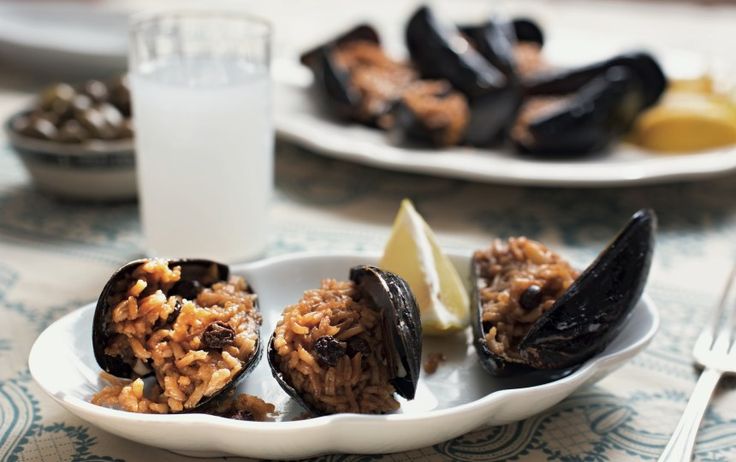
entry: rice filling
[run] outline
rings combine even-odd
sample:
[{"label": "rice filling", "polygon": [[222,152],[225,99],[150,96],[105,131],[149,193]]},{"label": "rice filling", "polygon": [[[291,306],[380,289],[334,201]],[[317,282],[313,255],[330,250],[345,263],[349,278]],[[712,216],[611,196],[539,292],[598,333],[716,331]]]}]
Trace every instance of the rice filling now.
[{"label": "rice filling", "polygon": [[384,114],[389,110],[394,101],[398,99],[406,87],[412,83],[418,77],[410,65],[393,60],[387,56],[378,44],[365,41],[355,41],[337,47],[333,52],[333,58],[338,65],[350,74],[350,82],[352,86],[361,96],[361,102],[357,118],[362,121],[369,121],[374,117]]},{"label": "rice filling", "polygon": [[140,376],[153,372],[157,382],[148,393],[144,393],[144,382],[139,378],[130,382],[110,379],[111,384],[92,397],[92,403],[120,408],[128,411],[161,413],[178,412],[196,407],[204,399],[218,393],[238,375],[256,352],[261,319],[256,307],[256,298],[242,277],[232,276],[229,280],[216,282],[210,287],[202,287],[195,283],[181,280],[181,267],[169,268],[167,260],[149,260],[134,271],[132,277],[123,284],[128,287],[118,295],[107,328],[114,334],[105,348],[105,354],[120,357]]},{"label": "rice filling", "polygon": [[578,277],[578,272],[571,267],[569,263],[540,243],[523,237],[509,238],[507,242],[496,239],[489,248],[475,252],[473,258],[479,277],[479,292],[482,309],[481,317],[486,342],[490,351],[513,362],[522,362],[518,350],[518,345],[534,323],[544,314]]},{"label": "rice filling", "polygon": [[275,330],[273,341],[275,365],[287,381],[311,407],[325,413],[353,412],[358,413],[384,413],[394,411],[400,407],[394,396],[395,389],[391,384],[383,337],[381,313],[369,300],[362,298],[354,283],[328,279],[322,281],[320,288],[306,291],[300,301],[286,308]]}]

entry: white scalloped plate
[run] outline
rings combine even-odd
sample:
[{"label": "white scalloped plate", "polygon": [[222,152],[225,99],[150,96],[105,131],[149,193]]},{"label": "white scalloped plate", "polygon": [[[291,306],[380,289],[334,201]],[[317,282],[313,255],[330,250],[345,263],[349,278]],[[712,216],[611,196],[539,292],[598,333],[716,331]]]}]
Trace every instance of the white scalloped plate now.
[{"label": "white scalloped plate", "polygon": [[[416,399],[410,402],[402,401],[402,409],[396,414],[378,416],[342,414],[302,420],[287,421],[302,412],[280,389],[271,375],[265,357],[239,390],[257,395],[274,404],[284,413],[278,422],[237,421],[202,414],[144,415],[109,409],[90,404],[88,399],[101,386],[91,344],[91,326],[94,304],[87,305],[56,321],[39,336],[30,352],[29,365],[32,376],[43,390],[64,407],[79,417],[109,432],[134,441],[190,455],[233,455],[260,458],[299,458],[328,453],[389,453],[426,447],[458,436],[484,425],[497,425],[524,419],[548,409],[584,385],[597,381],[630,359],[648,344],[657,330],[659,318],[654,304],[645,296],[639,304],[625,330],[608,348],[565,378],[542,384],[525,383],[521,380],[492,378],[480,368],[474,349],[464,336],[424,339],[424,353],[444,352],[447,357],[434,375],[421,375]],[[296,301],[304,290],[318,286],[320,279],[327,277],[346,279],[351,265],[376,263],[377,256],[360,254],[295,254],[232,267],[234,273],[244,275],[258,292],[264,317],[262,336],[268,338],[284,306]],[[454,255],[452,260],[467,277],[468,256]]]}]

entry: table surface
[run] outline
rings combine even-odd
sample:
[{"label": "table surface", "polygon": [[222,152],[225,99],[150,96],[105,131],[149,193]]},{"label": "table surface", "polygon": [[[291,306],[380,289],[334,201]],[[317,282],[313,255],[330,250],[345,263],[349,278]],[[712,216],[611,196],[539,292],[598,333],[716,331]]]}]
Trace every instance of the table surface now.
[{"label": "table surface", "polygon": [[[651,346],[628,364],[593,387],[582,390],[549,411],[522,422],[477,431],[451,441],[408,453],[370,457],[324,456],[317,460],[551,460],[562,461],[653,460],[660,454],[683,409],[697,376],[690,362],[690,350],[700,326],[716,302],[736,255],[736,176],[707,181],[623,189],[540,189],[480,184],[384,171],[323,158],[290,144],[276,144],[276,195],[270,212],[273,225],[268,253],[273,255],[304,250],[381,250],[400,200],[410,196],[448,249],[468,251],[486,244],[493,236],[526,235],[543,241],[578,263],[591,260],[634,210],[647,206],[656,210],[660,219],[657,248],[648,290],[662,313],[662,328]],[[0,460],[40,461],[73,460],[104,461],[179,460],[179,456],[133,443],[102,432],[69,414],[43,394],[29,376],[26,357],[36,336],[55,319],[96,298],[108,275],[119,265],[142,254],[137,204],[97,205],[61,202],[33,191],[24,171],[4,139],[0,139],[0,408]],[[736,461],[736,380],[724,380],[704,420],[696,450],[697,461]],[[3,119],[27,99],[35,78],[5,70],[0,75],[0,115]],[[580,2],[547,2],[562,11],[559,15],[574,23]],[[682,34],[669,34],[674,42],[699,35],[684,25]],[[670,31],[680,23],[690,7],[679,7],[680,15],[671,14]],[[641,27],[642,17],[632,13],[631,27]],[[623,3],[623,8],[635,8],[633,3]]]}]

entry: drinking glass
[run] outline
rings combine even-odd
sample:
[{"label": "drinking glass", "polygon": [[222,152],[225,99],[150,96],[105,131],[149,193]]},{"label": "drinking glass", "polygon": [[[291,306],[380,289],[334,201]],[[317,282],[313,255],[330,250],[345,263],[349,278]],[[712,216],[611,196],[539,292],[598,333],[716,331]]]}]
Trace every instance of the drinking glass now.
[{"label": "drinking glass", "polygon": [[134,117],[137,172],[141,216],[147,252],[152,256],[175,257],[199,257],[227,261],[255,258],[263,253],[266,245],[269,201],[273,191],[273,128],[271,112],[270,55],[271,28],[266,22],[235,11],[219,11],[184,10],[138,15],[131,20],[130,34],[129,67]]}]

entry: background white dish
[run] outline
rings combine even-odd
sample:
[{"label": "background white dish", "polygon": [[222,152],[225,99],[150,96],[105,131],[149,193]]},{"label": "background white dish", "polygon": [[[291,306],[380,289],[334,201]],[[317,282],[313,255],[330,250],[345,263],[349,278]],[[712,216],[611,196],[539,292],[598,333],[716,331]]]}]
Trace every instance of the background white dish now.
[{"label": "background white dish", "polygon": [[[424,354],[442,351],[448,358],[433,375],[421,375],[416,400],[403,403],[400,413],[382,416],[343,414],[298,421],[262,422],[235,421],[201,414],[166,415],[141,415],[90,405],[89,398],[101,386],[91,346],[91,323],[94,304],[87,305],[60,319],[45,330],[33,345],[29,359],[30,372],[41,388],[69,411],[104,430],[135,441],[191,455],[225,454],[262,458],[300,458],[325,453],[386,453],[420,448],[453,438],[485,424],[497,425],[524,419],[551,407],[583,385],[599,380],[643,349],[653,337],[659,324],[659,317],[652,301],[645,296],[637,307],[629,325],[608,348],[566,378],[536,386],[518,379],[499,379],[491,377],[480,368],[474,349],[461,337],[424,340]],[[262,339],[268,338],[283,307],[296,301],[304,290],[317,286],[324,277],[347,278],[349,268],[355,264],[376,262],[377,257],[357,254],[324,255],[298,254],[232,267],[234,273],[245,275],[259,295],[264,318]],[[264,357],[251,376],[241,386],[240,391],[258,395],[286,412],[284,420],[302,413],[280,389],[271,375]],[[468,256],[454,255],[452,260],[467,277]]]},{"label": "background white dish", "polygon": [[34,69],[52,72],[59,77],[74,78],[88,78],[95,75],[104,76],[124,71],[126,67],[128,12],[119,8],[111,8],[111,3],[56,1],[0,1],[0,54],[10,62],[23,64]]},{"label": "background white dish", "polygon": [[582,187],[624,186],[678,180],[694,180],[736,171],[736,146],[706,152],[675,155],[653,154],[624,143],[613,146],[610,152],[585,157],[562,160],[544,160],[521,156],[506,148],[479,149],[468,147],[454,147],[441,150],[425,148],[405,147],[391,142],[385,132],[355,124],[340,123],[326,114],[315,103],[308,87],[280,84],[275,93],[275,123],[280,136],[322,154],[340,159],[388,169],[493,183],[541,186]]},{"label": "background white dish", "polygon": [[[508,150],[460,148],[441,150],[413,149],[391,144],[384,133],[357,125],[343,125],[324,115],[315,107],[306,88],[292,83],[303,83],[304,70],[295,65],[297,52],[315,44],[315,32],[298,27],[277,14],[278,8],[248,4],[248,9],[273,21],[278,32],[273,70],[274,78],[280,83],[274,92],[276,99],[274,117],[279,135],[317,152],[340,159],[388,169],[496,183],[567,187],[623,186],[679,180],[694,180],[736,171],[736,147],[701,153],[673,156],[650,154],[623,144],[614,147],[611,153],[586,158],[561,161],[543,161],[517,156]],[[78,79],[115,74],[125,70],[127,46],[127,18],[136,3],[115,5],[110,2],[14,2],[0,2],[0,56],[51,73],[57,78]],[[586,21],[579,17],[574,28],[565,23],[565,14],[552,15],[549,6],[525,4],[518,13],[531,15],[540,20],[549,39],[544,51],[550,61],[562,65],[572,65],[603,58],[623,50],[643,47],[634,39],[642,33],[599,36],[585,28]],[[724,60],[717,57],[664,45],[655,36],[646,38],[645,47],[653,49],[669,76],[694,77]],[[372,15],[391,51],[397,54],[403,53],[403,43],[399,36],[412,5],[405,4],[401,15],[387,7],[385,13]],[[448,3],[442,11],[446,13],[458,12],[467,21],[482,17],[490,12],[482,5]],[[359,18],[325,24],[322,41],[344,29]],[[574,13],[592,15],[595,7]]]}]

